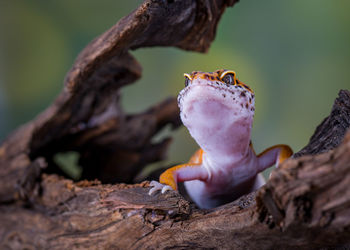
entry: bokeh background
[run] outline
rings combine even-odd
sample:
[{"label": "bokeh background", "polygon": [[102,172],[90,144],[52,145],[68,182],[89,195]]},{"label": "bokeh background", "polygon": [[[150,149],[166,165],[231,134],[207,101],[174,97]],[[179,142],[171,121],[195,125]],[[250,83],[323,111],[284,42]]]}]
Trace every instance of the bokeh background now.
[{"label": "bokeh background", "polygon": [[[296,152],[306,145],[315,128],[330,111],[332,104],[340,89],[350,89],[349,73],[350,57],[350,0],[297,0],[291,1],[269,0],[242,0],[232,8],[228,8],[224,14],[217,30],[217,36],[208,54],[181,51],[175,48],[154,48],[140,49],[132,52],[143,66],[143,76],[141,80],[123,89],[123,107],[130,112],[139,112],[171,95],[175,96],[184,86],[183,73],[196,70],[211,71],[222,68],[236,70],[239,79],[253,88],[256,94],[256,112],[252,138],[257,152],[277,143],[288,143]],[[0,142],[18,126],[32,119],[53,101],[62,88],[64,77],[78,54],[88,43],[138,6],[142,0],[117,1],[107,0],[63,0],[57,1],[35,0],[0,0]],[[156,140],[170,133],[175,137],[169,155],[169,160],[161,165],[186,161],[197,147],[184,127],[172,133],[168,127]]]}]

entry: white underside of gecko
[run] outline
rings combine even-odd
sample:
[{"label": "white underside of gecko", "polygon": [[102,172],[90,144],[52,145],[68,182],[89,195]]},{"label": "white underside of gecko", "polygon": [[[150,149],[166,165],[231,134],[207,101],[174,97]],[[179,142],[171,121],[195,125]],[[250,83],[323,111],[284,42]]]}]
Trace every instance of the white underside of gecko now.
[{"label": "white underside of gecko", "polygon": [[[231,201],[245,193],[252,191],[264,184],[262,176],[258,177],[258,159],[249,147],[251,130],[254,112],[254,99],[251,93],[240,87],[228,87],[223,84],[218,84],[209,82],[203,79],[196,79],[186,88],[179,94],[179,104],[181,112],[181,118],[184,124],[188,129],[192,136],[204,151],[202,165],[200,166],[208,171],[208,178],[205,182],[199,180],[185,181],[185,186],[188,193],[198,206],[205,208],[214,207],[227,202]],[[178,170],[180,175],[182,170]]]}]

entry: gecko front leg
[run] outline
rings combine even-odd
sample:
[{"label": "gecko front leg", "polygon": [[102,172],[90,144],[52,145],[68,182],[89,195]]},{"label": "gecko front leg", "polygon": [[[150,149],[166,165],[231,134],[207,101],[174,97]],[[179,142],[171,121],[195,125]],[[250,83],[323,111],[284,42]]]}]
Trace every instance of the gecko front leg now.
[{"label": "gecko front leg", "polygon": [[153,181],[150,184],[152,187],[148,194],[150,195],[160,190],[164,193],[169,190],[178,190],[177,183],[180,182],[195,180],[200,180],[204,181],[208,178],[208,174],[206,170],[199,164],[182,164],[173,167],[169,169],[162,173],[160,177],[159,182]]},{"label": "gecko front leg", "polygon": [[161,190],[162,194],[169,190],[178,190],[177,183],[180,182],[195,180],[201,180],[205,181],[209,175],[206,169],[201,166],[202,162],[203,150],[199,149],[191,158],[189,162],[185,164],[178,165],[171,168],[162,173],[159,179],[159,182],[153,181],[150,184],[152,187],[149,192],[149,196],[156,192]]},{"label": "gecko front leg", "polygon": [[281,144],[268,148],[258,155],[257,154],[259,168],[259,172],[263,171],[267,168],[275,164],[277,168],[284,160],[285,160],[289,158],[293,153],[292,149],[287,145]]}]

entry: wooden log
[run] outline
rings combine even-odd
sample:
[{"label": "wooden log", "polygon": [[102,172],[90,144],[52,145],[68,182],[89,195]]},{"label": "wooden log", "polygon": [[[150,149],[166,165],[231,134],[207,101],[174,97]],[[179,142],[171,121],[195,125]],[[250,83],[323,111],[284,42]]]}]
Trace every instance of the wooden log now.
[{"label": "wooden log", "polygon": [[199,210],[175,192],[170,192],[164,195],[148,196],[147,182],[136,185],[102,185],[97,182],[75,182],[52,175],[44,176],[41,183],[42,194],[32,201],[30,209],[13,204],[0,206],[2,227],[8,229],[1,236],[1,247],[22,247],[58,249],[67,248],[83,248],[100,249],[108,248],[129,249],[182,248],[255,249],[315,249],[331,247],[340,249],[350,243],[350,195],[348,187],[350,179],[350,133],[348,133],[343,143],[335,150],[315,156],[304,156],[297,159],[290,159],[274,172],[269,182],[260,191],[242,197],[236,201],[212,210]]}]

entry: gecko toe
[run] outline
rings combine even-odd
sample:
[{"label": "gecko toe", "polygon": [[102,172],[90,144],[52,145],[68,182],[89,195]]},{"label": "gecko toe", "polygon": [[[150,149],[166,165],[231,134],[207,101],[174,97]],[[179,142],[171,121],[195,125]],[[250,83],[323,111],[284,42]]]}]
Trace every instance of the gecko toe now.
[{"label": "gecko toe", "polygon": [[151,196],[156,193],[160,191],[161,191],[162,195],[163,194],[168,191],[171,190],[173,190],[172,187],[171,187],[167,185],[162,184],[156,181],[151,181],[150,185],[151,189],[149,190],[148,194]]},{"label": "gecko toe", "polygon": [[156,181],[151,181],[150,185],[151,189],[150,189],[148,194],[151,196],[159,191],[161,191],[164,185]]},{"label": "gecko toe", "polygon": [[173,189],[171,186],[167,185],[163,185],[163,187],[161,193],[163,194],[168,191],[172,191]]}]

